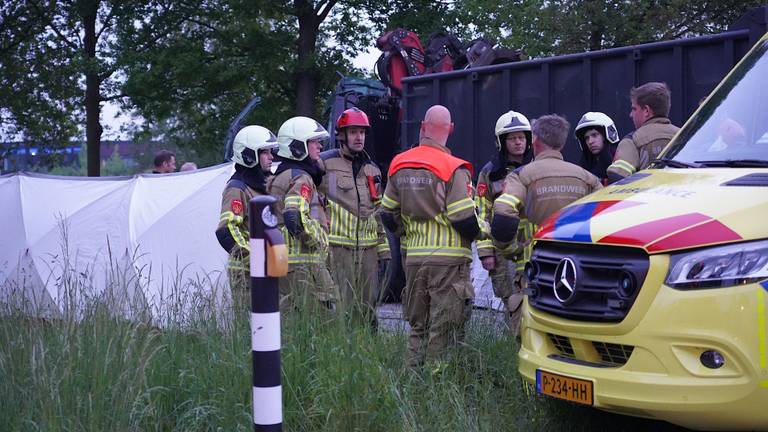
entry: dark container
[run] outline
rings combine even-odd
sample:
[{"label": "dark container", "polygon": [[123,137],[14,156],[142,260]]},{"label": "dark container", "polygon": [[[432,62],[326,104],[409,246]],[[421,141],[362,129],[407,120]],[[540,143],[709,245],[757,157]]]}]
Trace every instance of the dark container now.
[{"label": "dark container", "polygon": [[[471,162],[478,171],[494,154],[494,126],[498,116],[511,109],[521,112],[531,119],[550,113],[562,114],[574,126],[586,111],[603,111],[615,121],[621,137],[635,129],[629,116],[630,106],[629,92],[632,87],[651,81],[667,82],[672,94],[670,118],[675,125],[682,126],[698,105],[765,32],[768,5],[748,11],[725,33],[553,57],[408,78],[404,79],[403,118],[401,129],[401,150],[418,143],[419,125],[427,109],[434,104],[445,105],[451,112],[456,129],[447,142],[454,154]],[[563,153],[567,160],[578,164],[580,150],[575,138],[571,132]]]}]

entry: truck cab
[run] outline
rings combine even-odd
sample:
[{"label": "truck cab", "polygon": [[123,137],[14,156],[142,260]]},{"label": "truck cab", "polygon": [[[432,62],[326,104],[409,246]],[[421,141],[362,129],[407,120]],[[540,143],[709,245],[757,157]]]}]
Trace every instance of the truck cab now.
[{"label": "truck cab", "polygon": [[768,306],[768,112],[768,34],[762,37],[688,120],[651,167],[575,202],[549,218],[538,230],[532,257],[526,268],[527,288],[522,321],[518,371],[539,393],[619,413],[664,420],[687,427],[706,430],[768,429],[768,363],[766,310]]}]

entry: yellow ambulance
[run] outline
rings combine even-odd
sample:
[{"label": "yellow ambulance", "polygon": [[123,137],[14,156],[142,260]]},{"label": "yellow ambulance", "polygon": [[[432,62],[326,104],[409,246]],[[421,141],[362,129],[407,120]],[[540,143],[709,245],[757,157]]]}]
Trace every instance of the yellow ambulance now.
[{"label": "yellow ambulance", "polygon": [[652,166],[564,208],[540,227],[531,261],[526,268],[528,283],[519,356],[519,371],[538,393],[619,413],[664,420],[691,428],[711,430],[768,430],[768,325],[766,319],[768,304],[768,34],[759,41],[692,116]]}]

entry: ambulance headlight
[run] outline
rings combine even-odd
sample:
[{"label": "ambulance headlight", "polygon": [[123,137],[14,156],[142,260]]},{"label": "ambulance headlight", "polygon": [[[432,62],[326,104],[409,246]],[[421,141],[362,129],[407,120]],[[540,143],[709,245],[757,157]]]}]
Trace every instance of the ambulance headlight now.
[{"label": "ambulance headlight", "polygon": [[751,283],[768,278],[768,241],[762,241],[732,244],[673,254],[670,261],[670,269],[664,283],[672,288],[685,289],[696,289],[724,287]]}]

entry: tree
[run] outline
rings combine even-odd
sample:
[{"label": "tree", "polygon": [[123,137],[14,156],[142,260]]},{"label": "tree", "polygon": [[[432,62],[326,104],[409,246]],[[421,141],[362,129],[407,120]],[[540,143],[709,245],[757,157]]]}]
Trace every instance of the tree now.
[{"label": "tree", "polygon": [[297,50],[297,60],[295,73],[296,91],[296,115],[312,116],[315,110],[314,101],[316,90],[317,69],[315,57],[320,26],[336,4],[338,0],[328,0],[313,2],[309,0],[294,0],[290,14],[297,18],[298,26],[298,37],[296,42]]},{"label": "tree", "polygon": [[38,17],[32,5],[28,2],[4,2],[0,8],[0,131],[6,139],[20,142],[24,139],[48,146],[64,143],[77,132],[78,116],[73,114],[77,109],[77,83],[65,76],[60,80],[54,80],[53,72],[67,62],[64,53],[58,49],[58,44],[51,42],[50,48],[41,35],[46,33],[46,26]]},{"label": "tree", "polygon": [[264,101],[245,121],[266,125],[275,132],[283,120],[295,114],[317,117],[323,100],[341,74],[355,73],[349,61],[361,49],[372,46],[380,33],[398,26],[414,30],[423,38],[440,29],[458,33],[465,41],[482,35],[510,47],[521,48],[532,57],[592,50],[722,31],[756,1],[608,0],[512,0],[505,2],[486,0],[294,0],[286,3],[263,0],[84,0],[55,1],[31,0],[0,4],[0,131],[6,136],[20,136],[48,146],[64,144],[81,129],[88,139],[88,175],[99,175],[99,145],[102,129],[99,119],[102,102],[117,100],[125,110],[137,110],[147,121],[141,139],[149,135],[169,141],[169,145],[190,149],[203,164],[218,161],[229,122],[255,94]]},{"label": "tree", "polygon": [[403,28],[413,31],[419,35],[424,44],[430,34],[441,31],[447,31],[455,33],[461,36],[467,36],[466,26],[459,20],[463,12],[454,2],[423,0],[389,0],[383,5],[369,7],[367,11],[370,20],[374,25],[378,34],[397,28]]},{"label": "tree", "polygon": [[458,0],[456,7],[461,13],[460,22],[473,28],[474,33],[490,36],[508,46],[522,49],[530,56],[535,57],[587,51],[722,32],[750,8],[760,5],[760,0],[725,0],[721,1],[705,0],[688,1],[678,0],[557,0],[542,2],[527,0],[517,0],[509,2],[497,2],[489,0]]},{"label": "tree", "polygon": [[[23,135],[28,139],[42,142],[48,146],[66,146],[70,139],[84,128],[87,146],[87,172],[89,176],[98,176],[100,172],[100,143],[103,130],[100,119],[102,103],[110,101],[122,101],[128,96],[120,91],[127,62],[138,57],[155,43],[162,40],[163,33],[145,31],[147,26],[142,26],[142,13],[165,6],[152,0],[81,0],[55,1],[29,0],[25,2],[5,2],[2,11],[4,19],[0,31],[8,43],[0,46],[0,69],[10,72],[2,76],[3,89],[8,90],[0,92],[0,114],[4,119],[5,131]],[[147,37],[136,45],[118,44],[118,34],[126,35],[136,31],[141,27]]]},{"label": "tree", "polygon": [[[65,144],[73,134],[76,126],[85,123],[85,133],[88,146],[88,176],[98,176],[100,171],[99,145],[103,129],[100,120],[101,102],[121,97],[116,91],[117,85],[115,75],[119,68],[118,56],[110,38],[110,30],[117,20],[131,18],[133,9],[131,1],[79,0],[67,2],[30,0],[19,5],[8,7],[17,24],[24,23],[10,32],[14,34],[14,48],[3,53],[2,66],[15,71],[13,87],[33,90],[21,99],[10,103],[6,94],[3,100],[4,110],[16,121],[24,135],[32,138],[45,137]],[[53,115],[56,122],[52,122],[46,115]],[[30,117],[38,120],[32,123],[26,118]],[[26,64],[29,69],[18,69]]]},{"label": "tree", "polygon": [[[311,3],[299,1],[288,4],[268,1],[226,0],[212,0],[181,3],[169,2],[167,7],[148,10],[144,16],[148,27],[165,28],[167,37],[161,43],[131,61],[123,91],[131,96],[124,108],[135,108],[148,120],[147,129],[163,127],[175,145],[194,148],[204,164],[220,160],[222,146],[229,122],[255,94],[263,98],[261,103],[245,121],[263,125],[276,132],[282,121],[297,114],[315,117],[320,111],[321,102],[337,79],[336,71],[344,73],[351,71],[349,60],[344,57],[345,47],[330,43],[332,38],[320,24],[332,21],[328,18],[336,1]],[[121,44],[133,45],[148,37],[140,32],[130,32],[119,37]],[[177,18],[179,25],[172,26],[165,24]]]},{"label": "tree", "polygon": [[220,162],[220,150],[229,122],[255,94],[261,95],[263,103],[249,117],[271,127],[286,113],[284,94],[292,84],[284,69],[290,46],[279,22],[269,17],[275,13],[271,2],[257,2],[212,0],[188,2],[167,2],[161,7],[149,8],[144,15],[144,26],[138,30],[128,29],[119,36],[119,43],[126,47],[148,43],[161,28],[165,39],[130,60],[123,89],[132,99],[124,101],[124,109],[135,108],[146,120],[144,134],[156,136],[160,133],[171,145],[194,148],[203,163]]}]

